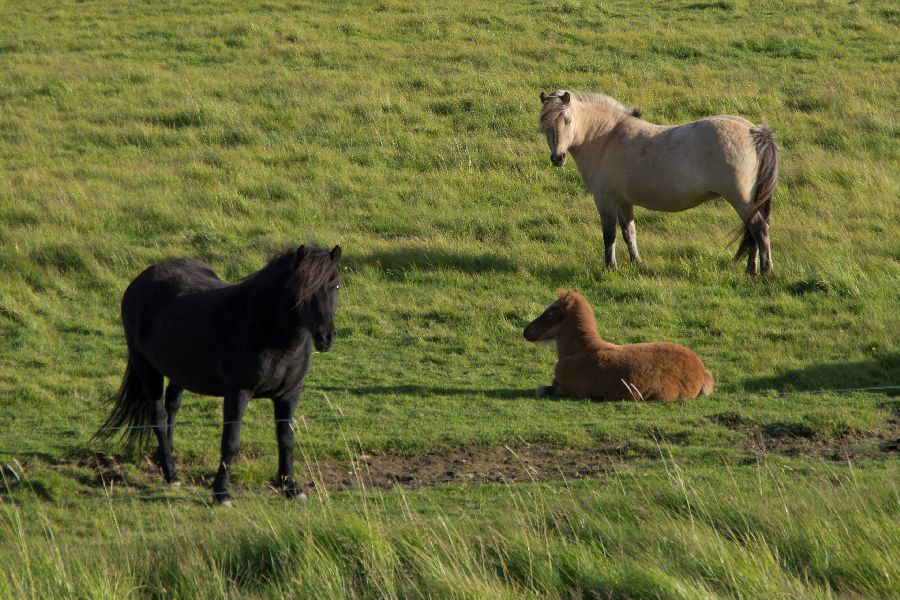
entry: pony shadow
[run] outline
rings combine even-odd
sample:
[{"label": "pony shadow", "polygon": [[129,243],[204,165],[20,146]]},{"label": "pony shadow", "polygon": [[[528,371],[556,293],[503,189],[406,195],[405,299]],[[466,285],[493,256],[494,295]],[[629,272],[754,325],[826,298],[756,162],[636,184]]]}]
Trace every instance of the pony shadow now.
[{"label": "pony shadow", "polygon": [[9,457],[9,460],[16,459],[27,458],[38,459],[47,462],[58,462],[58,457],[46,452],[34,451],[25,451],[13,450],[5,448],[0,448],[0,463],[4,462],[8,459],[3,457]]},{"label": "pony shadow", "polygon": [[785,391],[806,391],[851,390],[861,388],[874,388],[868,391],[882,392],[889,396],[897,396],[900,392],[900,387],[887,387],[900,385],[900,353],[892,353],[880,358],[849,363],[834,363],[818,364],[783,372],[772,376],[747,379],[742,383],[746,389],[754,391],[770,390]]},{"label": "pony shadow", "polygon": [[368,267],[380,270],[388,279],[402,280],[408,272],[452,271],[474,275],[497,273],[508,274],[524,272],[546,279],[552,284],[558,286],[571,285],[572,281],[585,274],[585,270],[567,265],[537,267],[523,264],[489,252],[470,252],[431,248],[424,245],[413,244],[393,249],[373,252],[362,256],[344,256],[344,263],[354,269]]},{"label": "pony shadow", "polygon": [[408,271],[449,270],[475,274],[495,272],[518,272],[519,266],[510,260],[490,253],[479,253],[438,249],[414,244],[388,250],[373,252],[363,256],[344,257],[344,262],[352,268],[371,267],[382,271],[389,276],[399,276]]},{"label": "pony shadow", "polygon": [[427,387],[408,384],[400,385],[379,385],[352,387],[344,386],[323,386],[321,389],[327,392],[337,392],[350,393],[358,395],[391,395],[396,394],[422,396],[478,396],[496,399],[510,400],[517,399],[534,398],[534,388],[520,389],[479,389],[444,387]]}]

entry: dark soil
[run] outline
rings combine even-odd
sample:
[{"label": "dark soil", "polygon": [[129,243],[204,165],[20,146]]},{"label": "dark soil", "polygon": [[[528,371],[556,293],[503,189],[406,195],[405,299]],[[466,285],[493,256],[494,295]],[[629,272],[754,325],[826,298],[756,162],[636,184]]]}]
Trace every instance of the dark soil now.
[{"label": "dark soil", "polygon": [[492,483],[592,477],[609,473],[628,458],[640,460],[647,456],[621,448],[601,448],[581,449],[534,445],[529,446],[492,448],[471,447],[409,456],[381,453],[363,453],[352,461],[321,461],[307,465],[303,470],[306,476],[303,487],[308,490],[323,487],[329,491],[352,489],[389,489],[399,485],[410,488],[418,488],[447,483]]},{"label": "dark soil", "polygon": [[[559,447],[545,444],[534,444],[488,448],[476,446],[430,452],[411,456],[377,452],[362,452],[350,460],[326,459],[304,463],[302,456],[297,457],[298,483],[305,492],[338,491],[354,489],[389,489],[399,486],[414,489],[449,483],[495,483],[587,478],[605,476],[626,464],[659,458],[659,452],[646,446],[608,443],[588,448]],[[738,447],[750,460],[768,454],[812,457],[843,462],[868,458],[895,456],[900,448],[900,420],[890,416],[878,431],[849,430],[824,437],[803,423],[787,422],[759,423],[732,412],[707,416],[709,420],[741,434],[743,440]],[[54,464],[74,464],[86,470],[79,482],[92,487],[123,487],[139,494],[158,488],[152,480],[158,474],[151,458],[145,455],[141,469],[150,477],[144,482],[129,482],[119,461],[125,458],[90,452],[76,458],[57,459]],[[29,461],[24,460],[14,473],[11,465],[2,465],[6,493],[19,486],[19,476],[29,470]],[[188,478],[186,484],[206,488],[212,484],[207,477]]]}]

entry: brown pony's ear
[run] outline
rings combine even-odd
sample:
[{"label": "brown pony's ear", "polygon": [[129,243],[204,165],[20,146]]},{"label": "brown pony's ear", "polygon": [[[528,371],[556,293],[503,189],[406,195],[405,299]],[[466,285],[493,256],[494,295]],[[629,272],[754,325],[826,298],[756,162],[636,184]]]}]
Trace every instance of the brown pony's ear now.
[{"label": "brown pony's ear", "polygon": [[568,105],[570,103],[571,97],[569,92],[565,92],[561,97],[562,102],[564,105]]},{"label": "brown pony's ear", "polygon": [[544,92],[542,90],[540,93],[540,99],[542,103],[546,103],[547,98]]},{"label": "brown pony's ear", "polygon": [[331,261],[336,263],[340,259],[342,252],[342,248],[337,244],[330,252]]},{"label": "brown pony's ear", "polygon": [[560,288],[557,293],[558,293],[558,300],[567,308],[571,306],[574,300],[573,291]]}]

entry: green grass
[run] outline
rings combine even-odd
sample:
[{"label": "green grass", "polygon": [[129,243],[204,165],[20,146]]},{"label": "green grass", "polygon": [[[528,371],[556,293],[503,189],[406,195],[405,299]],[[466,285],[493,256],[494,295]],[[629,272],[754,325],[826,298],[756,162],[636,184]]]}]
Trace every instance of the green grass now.
[{"label": "green grass", "polygon": [[[896,454],[880,448],[897,435],[899,403],[889,392],[838,390],[900,384],[900,147],[897,143],[898,13],[890,2],[565,2],[552,4],[447,2],[316,3],[270,0],[265,3],[0,3],[0,456],[5,480],[0,589],[11,595],[227,594],[303,596],[311,582],[328,582],[333,595],[568,595],[569,591],[617,596],[882,596],[896,586],[896,538],[869,535],[896,522]],[[315,356],[298,412],[310,416],[297,445],[312,460],[348,461],[366,451],[414,457],[460,448],[555,447],[614,453],[613,465],[629,476],[499,487],[462,485],[413,492],[345,493],[294,506],[264,493],[277,463],[269,402],[251,404],[232,481],[247,498],[234,513],[219,514],[204,503],[219,455],[216,426],[176,431],[176,461],[189,482],[184,503],[130,503],[120,498],[170,493],[147,460],[115,455],[118,486],[103,488],[97,448],[86,441],[105,416],[126,362],[117,306],[127,282],[150,263],[171,256],[199,256],[232,281],[253,271],[284,244],[313,241],[344,246],[344,279],[334,351]],[[658,123],[678,123],[717,113],[739,114],[775,129],[783,162],[771,220],[775,276],[749,281],[727,245],[738,218],[723,201],[678,214],[636,212],[643,266],[628,265],[620,242],[620,272],[604,271],[599,217],[573,166],[553,170],[537,127],[538,93],[562,87],[606,92]],[[668,405],[536,400],[532,390],[552,377],[553,354],[524,342],[520,330],[563,286],[579,288],[594,305],[602,334],[615,343],[670,340],[694,348],[717,378],[714,397]],[[221,420],[221,400],[188,395],[179,416],[190,423]],[[683,496],[703,507],[694,521],[668,504],[673,469],[698,489]],[[735,497],[748,516],[739,533],[715,525]],[[598,533],[566,532],[569,508]],[[152,573],[174,543],[187,560]],[[619,536],[616,550],[595,551],[604,536]],[[97,513],[106,492],[116,504]],[[772,475],[759,461],[792,475]],[[371,558],[353,558],[369,543]],[[186,529],[200,541],[178,541]]]},{"label": "green grass", "polygon": [[[124,596],[135,594],[156,597],[318,597],[453,596],[477,598],[614,597],[708,598],[713,597],[895,597],[898,576],[897,472],[772,463],[722,470],[699,469],[688,476],[677,463],[666,461],[664,472],[625,468],[604,482],[585,480],[553,485],[485,486],[476,493],[456,485],[438,491],[315,497],[300,509],[277,498],[245,500],[239,511],[210,510],[201,500],[182,503],[96,503],[80,522],[71,523],[71,510],[85,505],[0,507],[0,529],[9,542],[0,553],[0,564],[12,566],[0,589],[15,597]],[[94,547],[90,553],[72,535],[58,536],[62,527],[91,532]]]}]

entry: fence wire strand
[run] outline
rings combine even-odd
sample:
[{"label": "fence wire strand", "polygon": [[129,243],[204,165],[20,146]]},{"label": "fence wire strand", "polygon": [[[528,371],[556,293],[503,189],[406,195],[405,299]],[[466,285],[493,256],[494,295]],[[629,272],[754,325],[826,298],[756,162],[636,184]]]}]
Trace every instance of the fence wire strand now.
[{"label": "fence wire strand", "polygon": [[[210,492],[180,491],[172,494],[130,495],[88,495],[36,501],[40,504],[63,505],[87,502],[104,502],[195,501],[202,498],[205,504],[212,501]],[[336,410],[338,414],[330,415],[302,415],[292,419],[274,419],[266,422],[271,424],[288,422],[296,427],[298,423],[333,421],[338,422],[361,419],[383,419],[385,415],[372,414],[360,415],[348,415],[338,406],[333,404],[323,392],[330,406]],[[875,391],[900,390],[900,384],[838,389],[780,390],[776,395],[795,394],[824,394]],[[27,432],[36,435],[79,435],[87,432],[83,430],[68,428],[20,429],[16,430],[5,429],[0,433],[17,437]],[[247,419],[227,421],[220,420],[175,422],[174,428],[209,427],[220,427],[226,424],[249,424]],[[406,418],[445,414],[445,410],[419,410],[394,413],[387,416]],[[230,493],[235,499],[268,498],[276,497],[277,490],[270,493],[256,493],[248,492]],[[119,431],[145,429],[154,429],[155,425],[127,425],[114,427],[101,428],[97,431]],[[25,506],[34,502],[27,503],[6,499],[0,494],[0,505]],[[498,413],[495,407],[472,407],[467,411],[482,413]],[[9,463],[0,463],[0,472],[5,483],[7,469],[19,478]],[[14,463],[22,469],[17,460],[13,459]]]}]

